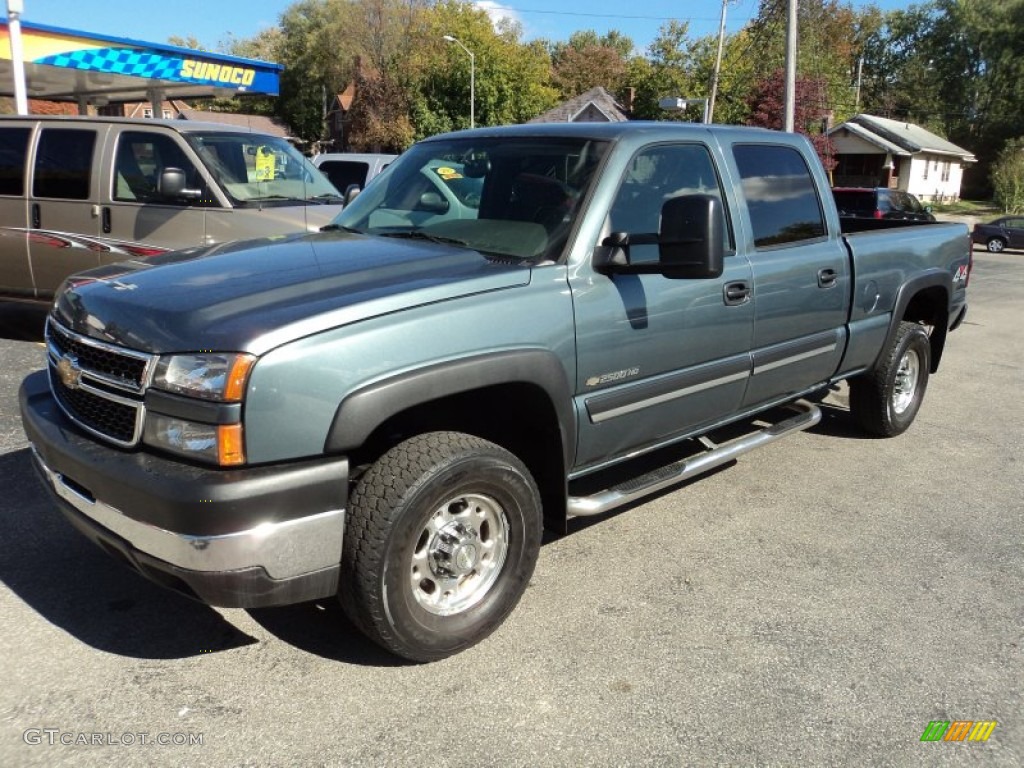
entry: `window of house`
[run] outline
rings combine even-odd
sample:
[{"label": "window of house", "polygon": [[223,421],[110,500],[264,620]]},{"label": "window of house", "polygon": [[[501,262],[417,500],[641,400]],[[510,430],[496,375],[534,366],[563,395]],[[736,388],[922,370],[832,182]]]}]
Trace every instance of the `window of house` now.
[{"label": "window of house", "polygon": [[36,154],[33,193],[35,197],[85,200],[89,199],[93,152],[97,132],[90,130],[58,129],[48,128],[41,132]]},{"label": "window of house", "polygon": [[801,153],[790,146],[758,145],[735,145],[733,152],[739,171],[753,230],[755,246],[759,248],[778,246],[824,237],[826,233],[822,208],[814,180]]},{"label": "window of house", "polygon": [[929,168],[930,162],[926,159],[924,163],[923,174],[923,180],[927,180],[929,176]]},{"label": "window of house", "polygon": [[949,181],[950,176],[951,162],[946,160],[943,164],[942,170],[941,181],[945,182]]}]

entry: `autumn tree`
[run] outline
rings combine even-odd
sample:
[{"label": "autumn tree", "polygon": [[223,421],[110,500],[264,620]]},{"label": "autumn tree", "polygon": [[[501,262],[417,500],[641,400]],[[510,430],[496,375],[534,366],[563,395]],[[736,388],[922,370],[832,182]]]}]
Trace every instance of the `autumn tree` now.
[{"label": "autumn tree", "polygon": [[615,30],[599,36],[593,29],[573,33],[567,42],[558,42],[551,45],[552,81],[562,100],[571,98],[597,86],[603,87],[613,94],[621,98],[622,90],[626,86],[627,62],[633,50],[633,41]]}]

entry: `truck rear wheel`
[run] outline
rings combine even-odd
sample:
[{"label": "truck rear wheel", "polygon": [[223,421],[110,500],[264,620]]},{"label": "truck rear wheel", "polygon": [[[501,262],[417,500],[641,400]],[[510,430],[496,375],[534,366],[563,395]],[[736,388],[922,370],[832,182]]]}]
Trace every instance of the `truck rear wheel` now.
[{"label": "truck rear wheel", "polygon": [[340,598],[347,615],[368,637],[391,652],[416,662],[442,659],[474,645],[495,630],[518,603],[533,572],[540,546],[542,516],[539,492],[527,469],[514,455],[494,444],[471,435],[438,431],[413,437],[387,452],[362,477],[351,495],[345,534]]},{"label": "truck rear wheel", "polygon": [[891,437],[902,433],[911,425],[922,403],[929,377],[930,365],[930,340],[923,327],[916,323],[902,321],[893,340],[875,369],[850,380],[850,406],[852,415],[866,432],[879,437]]}]

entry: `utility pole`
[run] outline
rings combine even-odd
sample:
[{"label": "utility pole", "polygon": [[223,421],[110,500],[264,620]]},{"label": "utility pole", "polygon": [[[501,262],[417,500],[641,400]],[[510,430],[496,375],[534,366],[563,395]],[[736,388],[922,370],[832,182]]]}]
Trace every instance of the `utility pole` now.
[{"label": "utility pole", "polygon": [[713,122],[714,108],[717,94],[723,50],[725,29],[726,25],[726,11],[729,0],[722,0],[721,19],[719,33],[716,59],[713,73],[709,100],[707,110],[707,118],[705,122]]},{"label": "utility pole", "polygon": [[22,115],[29,114],[21,32],[21,17],[24,11],[24,0],[8,0],[7,5],[8,26],[12,68],[17,114]]},{"label": "utility pole", "polygon": [[785,83],[784,102],[784,131],[793,132],[795,127],[795,87],[797,63],[797,0],[788,0],[786,47]]},{"label": "utility pole", "polygon": [[863,55],[858,60],[855,99],[855,113],[859,113],[861,93],[862,79]]}]

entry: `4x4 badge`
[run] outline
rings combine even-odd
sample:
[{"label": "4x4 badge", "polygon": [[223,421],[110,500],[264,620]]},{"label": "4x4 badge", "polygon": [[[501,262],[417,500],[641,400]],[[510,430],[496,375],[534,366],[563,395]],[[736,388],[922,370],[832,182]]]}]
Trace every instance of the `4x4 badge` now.
[{"label": "4x4 badge", "polygon": [[74,390],[79,388],[81,381],[82,371],[78,364],[77,358],[73,356],[64,354],[57,363],[56,368],[61,381],[67,389]]}]

